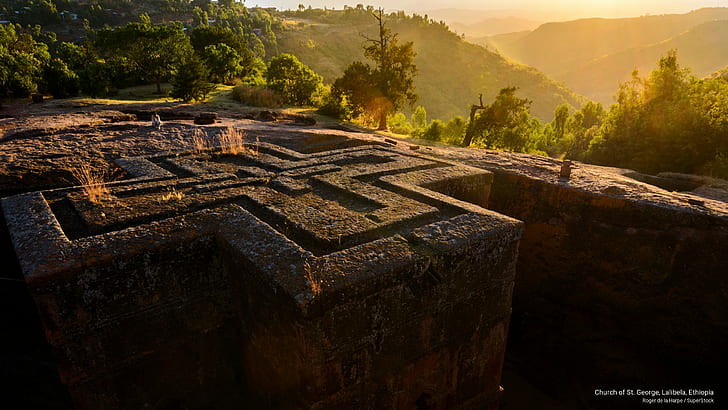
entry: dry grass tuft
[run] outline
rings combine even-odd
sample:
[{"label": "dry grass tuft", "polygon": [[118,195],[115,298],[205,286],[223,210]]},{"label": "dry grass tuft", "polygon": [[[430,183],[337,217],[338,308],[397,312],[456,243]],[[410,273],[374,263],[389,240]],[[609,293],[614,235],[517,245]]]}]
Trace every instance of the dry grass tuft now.
[{"label": "dry grass tuft", "polygon": [[105,172],[101,171],[100,172],[96,171],[87,163],[81,163],[69,169],[69,170],[72,175],[81,186],[82,191],[92,203],[98,203],[109,193],[109,189],[105,184]]},{"label": "dry grass tuft", "polygon": [[176,190],[177,189],[173,188],[162,194],[161,199],[164,203],[165,202],[172,200],[180,201],[184,196],[184,193]]},{"label": "dry grass tuft", "polygon": [[323,280],[315,278],[314,270],[307,260],[304,260],[303,263],[304,273],[309,283],[314,296],[318,296],[322,291],[322,286]]},{"label": "dry grass tuft", "polygon": [[284,102],[282,97],[268,88],[245,85],[239,85],[234,88],[232,92],[232,98],[247,106],[262,107],[280,107]]},{"label": "dry grass tuft", "polygon": [[245,131],[232,127],[227,127],[220,132],[217,136],[218,144],[220,146],[222,154],[230,154],[235,155],[243,153],[255,156],[259,155],[257,143],[254,150],[244,144],[246,135]]},{"label": "dry grass tuft", "polygon": [[191,138],[192,145],[195,152],[201,152],[211,147],[211,142],[208,138],[206,133],[197,127],[194,132]]}]

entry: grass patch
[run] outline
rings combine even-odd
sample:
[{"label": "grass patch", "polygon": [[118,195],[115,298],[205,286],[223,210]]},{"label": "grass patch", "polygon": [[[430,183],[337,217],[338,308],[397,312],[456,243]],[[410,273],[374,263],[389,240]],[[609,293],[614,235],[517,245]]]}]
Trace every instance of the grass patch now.
[{"label": "grass patch", "polygon": [[246,132],[243,130],[232,127],[227,127],[220,132],[217,136],[218,145],[220,148],[222,153],[225,154],[237,155],[243,153],[250,155],[257,156],[259,155],[258,145],[257,143],[253,149],[245,145]]},{"label": "grass patch", "polygon": [[81,186],[81,190],[91,203],[99,203],[102,201],[103,197],[110,193],[105,184],[105,178],[106,176],[104,172],[95,171],[88,163],[80,163],[69,169],[71,174]]}]

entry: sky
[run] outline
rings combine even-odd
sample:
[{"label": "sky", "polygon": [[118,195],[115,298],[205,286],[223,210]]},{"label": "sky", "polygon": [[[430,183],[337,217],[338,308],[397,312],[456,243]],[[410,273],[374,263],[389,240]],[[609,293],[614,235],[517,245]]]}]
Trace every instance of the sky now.
[{"label": "sky", "polygon": [[402,10],[419,13],[446,8],[481,10],[500,10],[504,12],[503,16],[515,15],[519,17],[538,18],[538,16],[556,20],[586,17],[629,17],[650,14],[682,13],[704,7],[728,7],[728,0],[547,0],[511,0],[507,1],[477,0],[371,0],[367,1],[359,0],[348,1],[336,0],[245,0],[246,6],[275,7],[279,9],[296,9],[299,4],[310,5],[315,8],[324,7],[341,9],[345,5],[354,6],[359,3],[383,7],[387,10]]}]

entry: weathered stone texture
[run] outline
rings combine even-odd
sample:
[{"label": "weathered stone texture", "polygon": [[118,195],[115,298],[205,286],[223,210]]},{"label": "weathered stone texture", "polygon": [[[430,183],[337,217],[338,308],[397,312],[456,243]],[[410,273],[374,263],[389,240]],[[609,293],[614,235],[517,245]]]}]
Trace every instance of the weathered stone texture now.
[{"label": "weathered stone texture", "polygon": [[260,142],[233,156],[216,150],[122,159],[118,162],[134,179],[110,185],[110,192],[101,203],[90,203],[78,189],[47,191],[4,199],[3,207],[24,273],[43,320],[47,336],[58,357],[61,376],[79,408],[140,408],[149,407],[238,408],[242,405],[281,408],[416,408],[489,408],[497,402],[522,223],[485,209],[492,180],[491,172],[369,144],[306,154]]},{"label": "weathered stone texture", "polygon": [[496,171],[490,203],[491,208],[526,221],[518,266],[519,278],[513,308],[520,314],[529,315],[524,330],[533,344],[542,344],[537,335],[544,334],[564,345],[588,349],[578,355],[592,361],[593,383],[603,380],[662,380],[661,372],[684,372],[697,381],[701,373],[709,380],[723,369],[722,353],[728,342],[728,311],[726,307],[728,254],[722,250],[728,239],[728,217],[694,205],[661,204],[637,197],[627,187],[614,185],[598,194],[567,183],[556,184],[514,173]]}]

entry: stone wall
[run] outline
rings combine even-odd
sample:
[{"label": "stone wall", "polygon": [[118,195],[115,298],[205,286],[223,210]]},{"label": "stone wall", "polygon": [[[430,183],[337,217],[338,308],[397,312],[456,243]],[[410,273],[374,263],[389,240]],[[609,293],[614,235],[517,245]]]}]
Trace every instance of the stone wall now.
[{"label": "stone wall", "polygon": [[491,209],[525,221],[524,235],[521,242],[517,284],[513,302],[517,331],[515,343],[522,343],[521,350],[534,355],[548,353],[544,346],[552,346],[550,353],[588,372],[586,390],[611,383],[664,386],[671,383],[689,383],[714,387],[726,363],[722,353],[728,342],[728,311],[726,307],[728,254],[724,250],[728,237],[728,218],[691,197],[632,183],[613,174],[599,177],[600,190],[585,188],[590,181],[585,165],[571,181],[540,178],[496,169],[490,202]]},{"label": "stone wall", "polygon": [[521,222],[484,209],[493,176],[490,172],[359,141],[343,148],[306,154],[265,143],[242,147],[234,154],[211,150],[122,159],[118,162],[134,179],[112,184],[99,202],[93,202],[78,188],[31,193],[4,199],[2,205],[24,275],[41,314],[47,337],[58,359],[59,371],[78,408],[239,408],[242,404],[282,408],[490,408],[498,402]]}]

